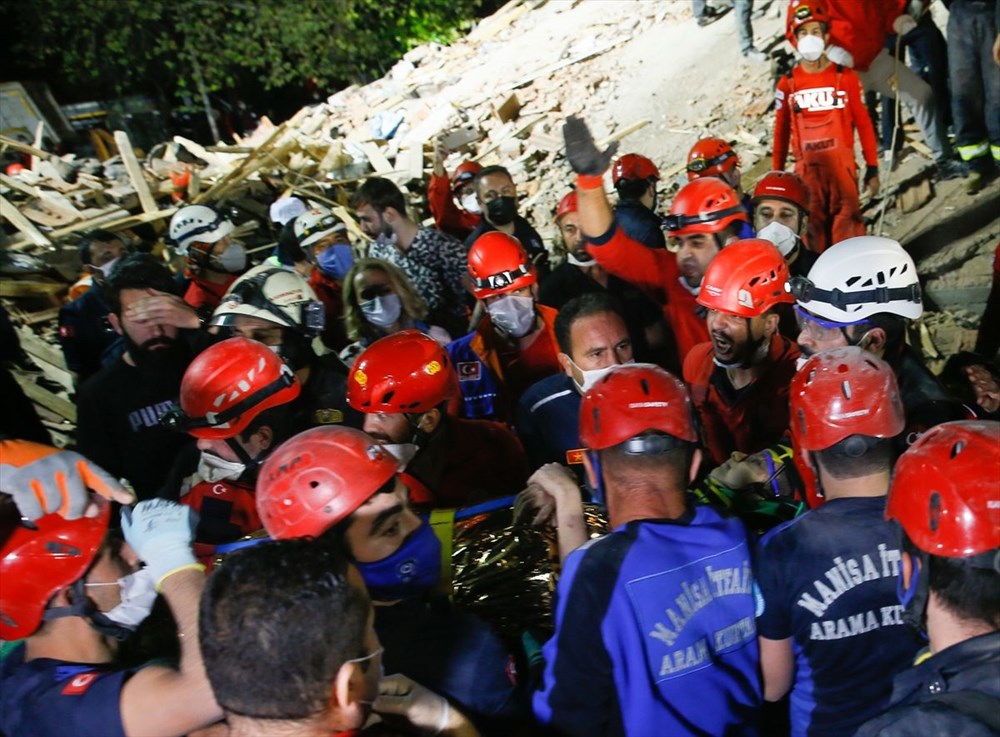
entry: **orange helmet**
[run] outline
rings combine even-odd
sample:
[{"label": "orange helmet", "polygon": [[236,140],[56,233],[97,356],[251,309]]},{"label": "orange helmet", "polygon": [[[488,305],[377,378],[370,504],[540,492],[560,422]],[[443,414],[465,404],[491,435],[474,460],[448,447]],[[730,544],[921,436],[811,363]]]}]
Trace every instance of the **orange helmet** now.
[{"label": "orange helmet", "polygon": [[829,28],[830,24],[830,19],[824,0],[791,0],[788,6],[786,16],[786,30],[785,34],[788,41],[794,46],[796,45],[796,32],[803,25],[812,21],[823,23]]},{"label": "orange helmet", "polygon": [[377,340],[358,357],[348,377],[347,400],[352,409],[367,413],[421,413],[436,408],[449,399],[455,386],[448,353],[437,341],[415,329],[409,329]]},{"label": "orange helmet", "polygon": [[732,223],[738,221],[749,222],[749,217],[734,190],[722,180],[715,177],[701,177],[690,182],[680,189],[671,205],[670,214],[663,219],[670,236],[678,236],[699,233],[713,234],[721,231]]},{"label": "orange helmet", "polygon": [[578,197],[576,191],[574,190],[565,195],[560,201],[556,211],[555,218],[557,222],[565,215],[574,212],[578,212]]},{"label": "orange helmet", "polygon": [[793,172],[779,171],[769,171],[757,182],[752,195],[752,200],[754,204],[763,199],[770,199],[781,200],[795,205],[804,213],[808,213],[809,207],[809,194],[807,186],[803,179]]},{"label": "orange helmet", "polygon": [[536,276],[533,264],[524,249],[516,238],[499,231],[490,231],[480,236],[472,245],[468,254],[468,268],[473,281],[473,289],[475,297],[480,300],[535,284]]},{"label": "orange helmet", "polygon": [[639,154],[632,153],[621,156],[612,167],[612,184],[616,186],[620,180],[647,180],[651,178],[659,181],[660,175],[658,169],[650,159]]},{"label": "orange helmet", "polygon": [[778,303],[794,303],[795,299],[785,287],[789,277],[787,262],[778,250],[770,241],[755,238],[736,241],[718,253],[712,260],[706,270],[697,299],[697,303],[709,309],[749,318],[759,316]]},{"label": "orange helmet", "polygon": [[257,510],[268,534],[277,540],[305,536],[318,536],[348,517],[383,486],[396,476],[400,462],[367,434],[352,428],[336,426],[321,426],[300,433],[278,447],[263,464],[256,485]]},{"label": "orange helmet", "polygon": [[897,460],[886,506],[886,518],[897,520],[916,547],[935,556],[961,558],[990,554],[986,564],[990,568],[996,565],[995,551],[1000,547],[1000,507],[997,503],[996,469],[1000,466],[1000,423],[993,421],[959,421],[937,425],[922,436]]},{"label": "orange helmet", "polygon": [[27,637],[38,629],[49,601],[58,590],[79,580],[87,571],[99,550],[109,526],[111,503],[103,497],[91,495],[99,510],[96,516],[67,520],[57,514],[49,514],[34,521],[30,528],[20,523],[16,508],[12,505],[5,506],[3,525],[5,537],[0,555],[0,575],[4,584],[0,588],[0,639],[11,641]]},{"label": "orange helmet", "polygon": [[729,143],[717,137],[708,137],[699,140],[693,145],[688,154],[686,166],[688,181],[707,176],[713,176],[718,177],[732,170],[740,164],[737,154]]},{"label": "orange helmet", "polygon": [[597,382],[584,396],[580,410],[580,437],[583,444],[591,450],[600,450],[618,445],[647,431],[659,431],[685,442],[696,442],[698,438],[695,426],[693,408],[688,391],[683,383],[660,367],[650,364],[627,364],[616,367]]},{"label": "orange helmet", "polygon": [[468,182],[476,177],[483,168],[483,166],[477,162],[473,161],[465,161],[457,166],[450,178],[451,186],[453,192],[457,191]]},{"label": "orange helmet", "polygon": [[268,408],[291,402],[300,394],[301,386],[290,366],[264,344],[241,337],[234,337],[212,345],[197,356],[185,371],[180,388],[180,408],[165,415],[164,423],[185,431],[197,438],[212,439],[226,439],[234,437],[247,428],[255,417]]}]

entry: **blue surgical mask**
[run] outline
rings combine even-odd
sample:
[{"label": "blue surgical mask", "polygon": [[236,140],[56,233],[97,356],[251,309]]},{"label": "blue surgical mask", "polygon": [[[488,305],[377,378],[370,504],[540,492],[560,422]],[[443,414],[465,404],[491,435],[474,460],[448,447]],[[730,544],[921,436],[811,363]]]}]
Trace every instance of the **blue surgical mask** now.
[{"label": "blue surgical mask", "polygon": [[374,563],[355,563],[372,599],[378,601],[392,601],[419,596],[438,584],[441,576],[442,558],[441,543],[427,520],[423,520],[420,526],[406,538],[401,547],[388,557]]},{"label": "blue surgical mask", "polygon": [[355,261],[351,245],[338,244],[329,247],[318,254],[316,258],[318,266],[325,275],[338,280],[343,279]]}]

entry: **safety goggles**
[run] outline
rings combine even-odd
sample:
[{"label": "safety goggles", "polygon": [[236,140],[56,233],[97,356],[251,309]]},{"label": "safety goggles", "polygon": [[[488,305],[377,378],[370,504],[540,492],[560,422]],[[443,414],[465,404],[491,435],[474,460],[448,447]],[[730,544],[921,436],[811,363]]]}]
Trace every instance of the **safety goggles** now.
[{"label": "safety goggles", "polygon": [[662,224],[665,229],[669,231],[678,231],[690,226],[708,223],[745,212],[741,205],[737,205],[720,211],[699,213],[694,215],[674,214],[665,215],[662,219]]},{"label": "safety goggles", "polygon": [[474,284],[477,290],[485,290],[487,289],[496,291],[506,289],[512,286],[515,280],[531,274],[530,267],[526,264],[522,264],[516,269],[503,271],[490,275],[483,279],[474,279]]},{"label": "safety goggles", "polygon": [[870,324],[867,319],[848,322],[833,321],[821,318],[805,310],[798,305],[793,306],[796,317],[797,324],[800,331],[815,340],[822,341],[834,339],[840,335],[844,335],[844,331],[847,327]]},{"label": "safety goggles", "polygon": [[922,291],[918,282],[904,287],[875,287],[865,290],[846,292],[836,288],[829,290],[818,287],[806,277],[796,276],[788,280],[786,288],[798,302],[803,303],[814,301],[822,302],[843,310],[852,305],[867,304],[886,304],[895,301],[922,303]]},{"label": "safety goggles", "polygon": [[711,158],[699,157],[688,162],[686,167],[688,172],[695,173],[701,173],[713,167],[721,165],[728,160],[732,158],[736,158],[735,152],[730,151]]}]

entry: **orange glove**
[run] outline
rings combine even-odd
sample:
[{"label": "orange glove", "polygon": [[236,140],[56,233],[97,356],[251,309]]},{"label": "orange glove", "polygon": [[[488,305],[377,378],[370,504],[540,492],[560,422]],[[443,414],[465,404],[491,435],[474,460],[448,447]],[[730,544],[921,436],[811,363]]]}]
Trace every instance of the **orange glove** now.
[{"label": "orange glove", "polygon": [[135,502],[134,495],[105,471],[78,453],[23,440],[0,440],[0,493],[11,495],[23,517],[33,520],[48,514],[57,513],[67,519],[75,519],[89,512],[89,497],[88,488],[105,497],[124,504]]}]

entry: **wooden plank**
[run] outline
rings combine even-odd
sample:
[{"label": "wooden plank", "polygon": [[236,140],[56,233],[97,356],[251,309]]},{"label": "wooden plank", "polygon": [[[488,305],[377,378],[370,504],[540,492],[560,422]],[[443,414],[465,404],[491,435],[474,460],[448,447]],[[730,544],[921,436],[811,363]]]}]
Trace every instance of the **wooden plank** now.
[{"label": "wooden plank", "polygon": [[381,175],[394,171],[394,167],[390,163],[376,143],[370,141],[358,144],[360,149],[364,152],[375,172]]},{"label": "wooden plank", "polygon": [[13,279],[0,280],[0,297],[12,298],[29,297],[47,297],[67,290],[68,285],[60,283],[44,282],[35,280]]},{"label": "wooden plank", "polygon": [[617,141],[643,128],[652,122],[648,119],[642,119],[629,125],[624,128],[620,129],[610,136],[598,142],[597,145],[599,149],[604,149],[613,142]]},{"label": "wooden plank", "polygon": [[[34,147],[41,150],[42,143],[44,132],[44,121],[40,120],[37,122],[34,139]],[[37,171],[40,157],[32,154],[30,161],[29,169],[33,171]]]},{"label": "wooden plank", "polygon": [[15,178],[2,173],[0,173],[0,182],[9,187],[31,197],[40,197],[40,191],[38,188],[22,182]]},{"label": "wooden plank", "polygon": [[23,390],[26,396],[34,402],[75,424],[77,420],[76,406],[68,400],[38,385],[31,376],[24,376],[16,372],[12,372],[16,380]]},{"label": "wooden plank", "polygon": [[143,171],[137,159],[128,135],[125,131],[116,130],[113,135],[130,180],[138,195],[140,204],[144,213],[148,214],[158,211],[158,207],[151,193]]},{"label": "wooden plank", "polygon": [[52,246],[51,241],[44,235],[12,204],[5,197],[0,197],[0,215],[10,221],[13,226],[31,243],[41,246]]}]

